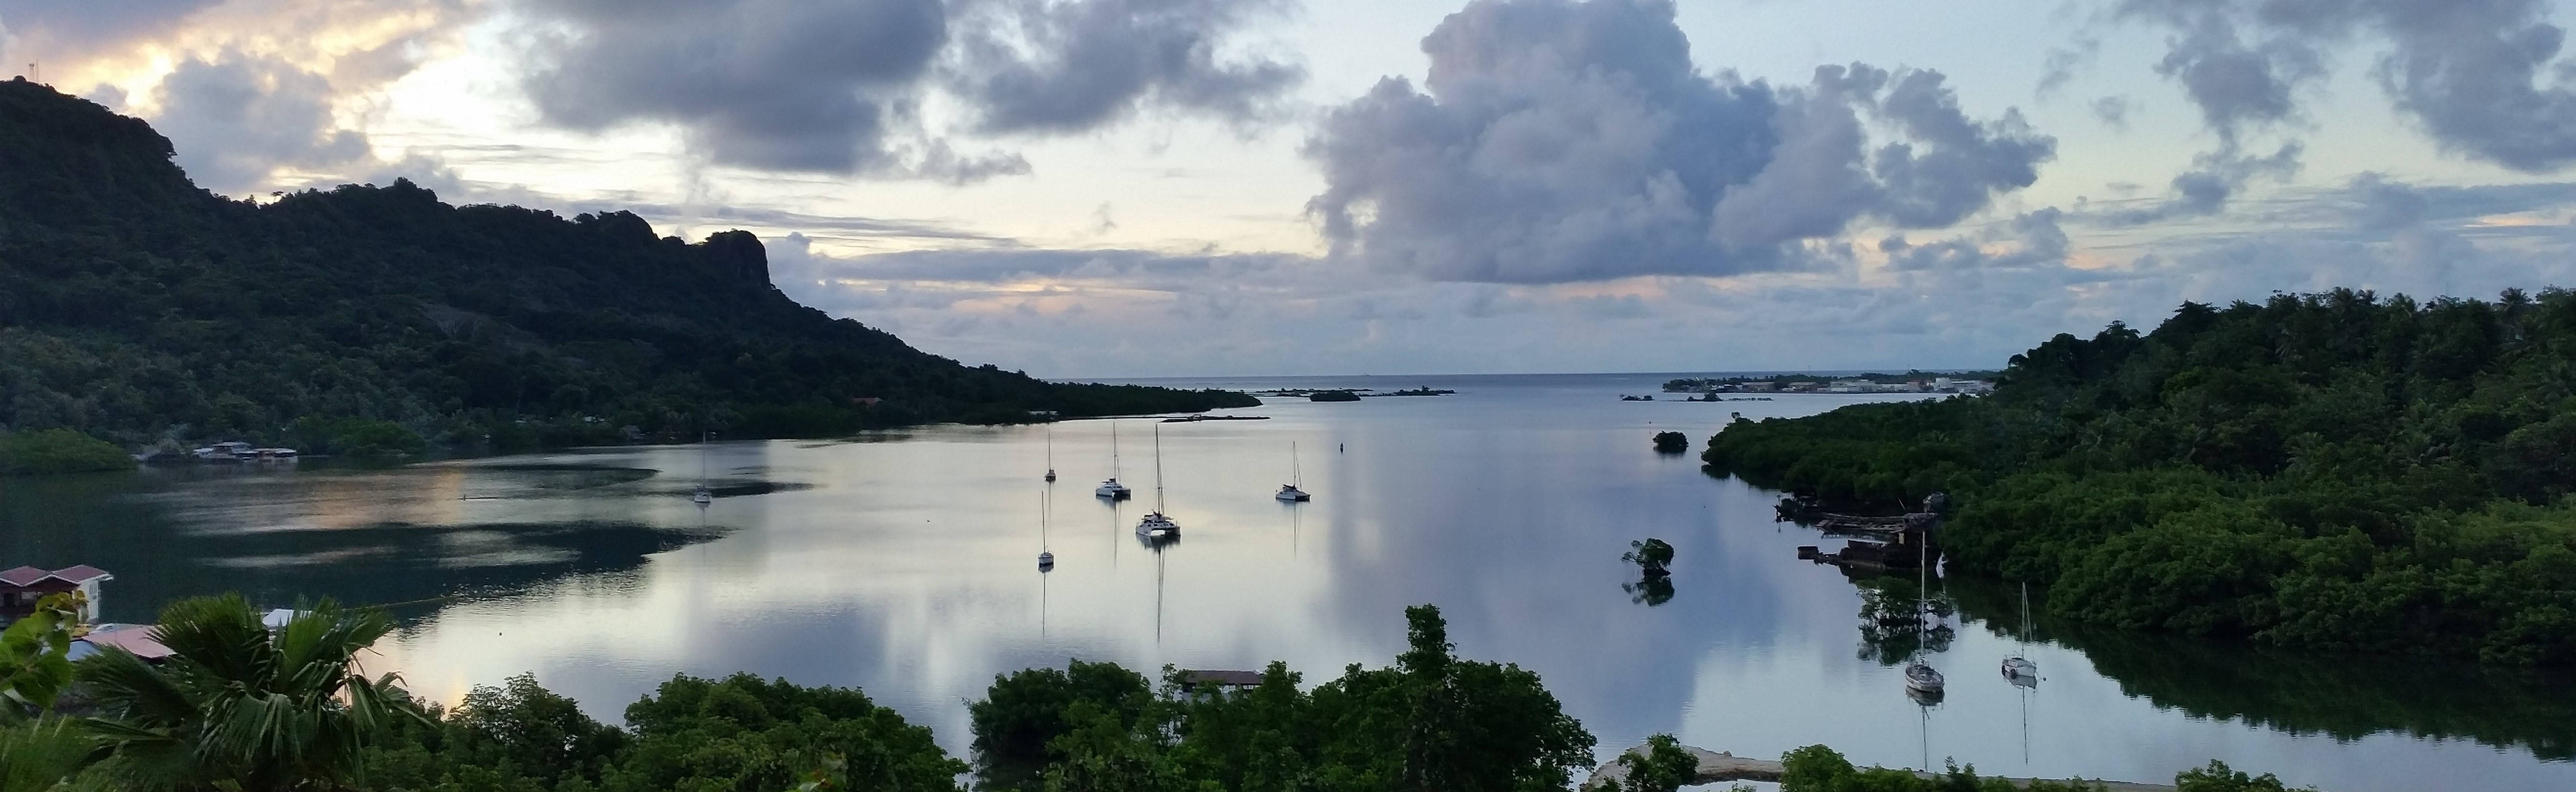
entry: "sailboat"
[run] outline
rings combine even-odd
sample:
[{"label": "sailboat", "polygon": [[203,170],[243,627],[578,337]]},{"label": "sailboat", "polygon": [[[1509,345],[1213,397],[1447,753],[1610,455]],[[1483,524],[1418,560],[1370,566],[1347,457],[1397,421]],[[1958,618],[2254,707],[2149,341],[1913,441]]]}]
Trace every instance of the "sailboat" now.
[{"label": "sailboat", "polygon": [[1113,500],[1122,500],[1131,497],[1132,493],[1128,487],[1120,483],[1117,476],[1118,464],[1117,421],[1113,420],[1111,424],[1112,428],[1113,475],[1094,490],[1096,496]]},{"label": "sailboat", "polygon": [[712,493],[706,482],[706,444],[711,438],[711,432],[702,433],[700,454],[701,472],[698,485],[690,500],[694,503],[703,506],[711,504],[713,498]]},{"label": "sailboat", "polygon": [[1156,509],[1144,516],[1136,528],[1138,535],[1150,538],[1177,537],[1180,531],[1178,524],[1164,514],[1164,478],[1159,442],[1159,423],[1155,428],[1156,492]]},{"label": "sailboat", "polygon": [[2038,681],[2038,664],[2026,657],[2028,638],[2031,632],[2031,623],[2026,581],[2021,586],[2023,623],[2020,635],[2021,645],[2013,654],[2002,660],[2000,670],[2002,675],[2015,686],[2035,687]]},{"label": "sailboat", "polygon": [[[1904,684],[1909,691],[1926,699],[1936,700],[1944,691],[1945,681],[1940,672],[1925,662],[1919,645],[1904,668]],[[1925,598],[1928,593],[1928,536],[1918,532],[1914,537],[1918,548],[1918,600],[1916,614],[1919,634],[1921,630],[1923,615],[1929,608]]]},{"label": "sailboat", "polygon": [[1301,478],[1301,470],[1297,461],[1296,445],[1292,440],[1292,482],[1282,486],[1279,492],[1275,496],[1277,500],[1291,502],[1304,502],[1310,500],[1310,494],[1300,489]]},{"label": "sailboat", "polygon": [[1038,556],[1037,561],[1039,570],[1043,573],[1051,571],[1055,564],[1055,559],[1052,553],[1047,548],[1047,530],[1048,514],[1050,510],[1048,492],[1041,491],[1041,552]]},{"label": "sailboat", "polygon": [[1046,442],[1046,454],[1047,466],[1043,481],[1052,483],[1057,480],[1057,474],[1052,465],[1052,426],[1047,429]]}]

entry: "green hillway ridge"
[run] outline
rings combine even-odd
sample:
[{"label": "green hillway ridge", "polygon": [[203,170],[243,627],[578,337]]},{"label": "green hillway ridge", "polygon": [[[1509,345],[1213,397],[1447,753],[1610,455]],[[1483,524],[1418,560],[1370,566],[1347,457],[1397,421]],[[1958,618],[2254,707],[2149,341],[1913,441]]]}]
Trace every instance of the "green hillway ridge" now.
[{"label": "green hillway ridge", "polygon": [[451,206],[409,181],[293,193],[264,204],[226,199],[195,187],[171,161],[172,145],[143,122],[31,82],[0,82],[0,431],[73,429],[132,450],[231,439],[329,453],[439,445],[505,449],[651,439],[828,436],[865,428],[945,421],[1000,423],[1042,418],[1194,411],[1258,403],[1242,393],[1054,383],[920,352],[889,334],[797,304],[771,285],[764,248],[750,232],[726,231],[694,243],[658,235],[647,221],[626,211],[563,217],[548,211],[493,205]]}]

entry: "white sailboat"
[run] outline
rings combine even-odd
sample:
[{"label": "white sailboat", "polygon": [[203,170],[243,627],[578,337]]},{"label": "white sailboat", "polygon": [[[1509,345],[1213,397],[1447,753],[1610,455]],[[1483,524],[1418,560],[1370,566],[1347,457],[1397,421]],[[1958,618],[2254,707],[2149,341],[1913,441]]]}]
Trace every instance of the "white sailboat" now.
[{"label": "white sailboat", "polygon": [[1057,474],[1052,465],[1052,426],[1048,427],[1046,438],[1046,460],[1047,464],[1044,481],[1052,483],[1057,480]]},{"label": "white sailboat", "polygon": [[692,502],[701,506],[710,505],[713,499],[712,493],[706,482],[706,445],[711,438],[711,432],[702,433],[700,455],[701,469],[698,485],[691,498]]},{"label": "white sailboat", "polygon": [[1299,486],[1302,480],[1301,471],[1297,458],[1296,445],[1292,440],[1292,482],[1282,486],[1280,490],[1275,496],[1277,500],[1289,502],[1304,502],[1310,500],[1310,494],[1302,490]]},{"label": "white sailboat", "polygon": [[1136,529],[1138,535],[1150,538],[1178,537],[1180,529],[1176,522],[1164,514],[1164,479],[1159,442],[1159,423],[1155,428],[1156,508],[1142,518]]},{"label": "white sailboat", "polygon": [[1048,548],[1047,541],[1047,532],[1048,514],[1050,510],[1049,493],[1041,491],[1041,552],[1037,558],[1038,568],[1043,573],[1051,571],[1055,564],[1055,558]]},{"label": "white sailboat", "polygon": [[1118,462],[1117,421],[1112,419],[1112,429],[1113,475],[1095,489],[1095,496],[1114,500],[1123,500],[1132,496],[1132,491],[1118,480]]},{"label": "white sailboat", "polygon": [[[1904,668],[1904,683],[1908,690],[1924,697],[1936,698],[1944,692],[1945,680],[1939,671],[1925,662],[1919,646]],[[1918,533],[1914,536],[1918,549],[1918,598],[1917,609],[1918,635],[1922,632],[1923,615],[1928,609],[1928,550],[1925,546],[1929,536]]]},{"label": "white sailboat", "polygon": [[2021,645],[2014,653],[2002,660],[2000,670],[2002,675],[2014,685],[2034,688],[2039,680],[2037,663],[2026,657],[2028,638],[2031,632],[2031,622],[2026,581],[2021,586],[2023,623],[2020,635]]}]

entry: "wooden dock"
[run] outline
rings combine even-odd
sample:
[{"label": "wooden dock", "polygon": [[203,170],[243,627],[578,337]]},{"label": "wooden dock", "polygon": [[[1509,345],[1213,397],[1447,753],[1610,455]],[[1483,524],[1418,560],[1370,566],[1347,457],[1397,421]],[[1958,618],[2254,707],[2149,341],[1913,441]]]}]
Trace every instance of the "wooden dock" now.
[{"label": "wooden dock", "polygon": [[[1726,752],[1715,752],[1691,746],[1680,746],[1698,756],[1699,764],[1690,786],[1742,781],[1779,782],[1785,767],[1778,761],[1738,757]],[[2080,781],[2104,792],[2176,792],[2176,786],[2109,781],[2084,780]],[[1605,779],[1625,779],[1626,768],[1613,761],[1598,768],[1579,788],[1586,790],[1594,789]],[[2021,778],[2003,778],[2016,786],[2028,786],[2035,779]],[[1923,778],[1938,778],[1940,774],[1917,770],[1912,772]],[[1642,744],[1631,749],[1631,753],[1644,752],[1648,747]],[[2071,781],[2052,780],[2056,783],[2076,783]]]}]

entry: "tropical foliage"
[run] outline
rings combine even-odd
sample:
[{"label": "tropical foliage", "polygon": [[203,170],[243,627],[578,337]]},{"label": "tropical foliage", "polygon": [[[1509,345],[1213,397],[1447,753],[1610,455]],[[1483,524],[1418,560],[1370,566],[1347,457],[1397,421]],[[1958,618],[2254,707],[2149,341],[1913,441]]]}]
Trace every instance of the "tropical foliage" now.
[{"label": "tropical foliage", "polygon": [[21,475],[126,470],[136,467],[134,458],[116,446],[72,429],[53,428],[20,432],[0,431],[0,475]]},{"label": "tropical foliage", "polygon": [[462,705],[428,727],[412,726],[370,756],[371,779],[378,790],[557,792],[710,792],[740,790],[779,792],[798,788],[904,791],[957,790],[954,778],[968,769],[936,747],[927,728],[914,726],[854,689],[805,686],[739,674],[718,681],[679,675],[626,709],[627,729],[605,726],[585,716],[574,702],[543,689],[529,676],[511,678],[500,688],[475,688]]},{"label": "tropical foliage", "polygon": [[402,719],[418,717],[397,675],[365,676],[358,656],[392,628],[380,610],[345,610],[327,600],[298,613],[273,631],[240,595],[181,600],[166,607],[152,636],[176,654],[155,666],[121,649],[107,648],[79,666],[77,679],[106,715],[87,721],[110,755],[99,770],[124,788],[180,790],[332,790],[350,787],[364,778],[363,750]]},{"label": "tropical foliage", "polygon": [[73,666],[67,656],[77,620],[77,594],[51,594],[38,600],[28,616],[19,619],[0,632],[0,725],[14,724],[50,711],[57,697],[73,676]]},{"label": "tropical foliage", "polygon": [[[0,426],[21,431],[70,427],[129,447],[204,437],[276,444],[310,433],[300,420],[391,422],[432,442],[508,447],[620,441],[628,425],[652,436],[806,436],[925,421],[1024,422],[1034,410],[1073,416],[1191,410],[1256,403],[1243,393],[1049,383],[989,366],[971,367],[912,349],[894,336],[796,304],[771,285],[764,249],[749,232],[725,231],[696,244],[659,236],[647,221],[626,211],[563,217],[547,211],[491,205],[453,207],[408,181],[287,194],[265,203],[231,201],[195,188],[171,162],[172,145],[144,123],[28,81],[0,82]],[[325,431],[317,444],[398,449],[411,441],[382,431]]]},{"label": "tropical foliage", "polygon": [[1814,418],[1736,422],[1713,437],[1703,457],[1712,472],[1831,498],[1918,500],[1946,489],[1958,505],[1941,538],[1953,567],[2044,585],[2056,614],[2103,624],[2230,636],[2301,648],[2452,653],[2512,664],[2576,664],[2576,388],[2576,293],[2553,290],[2534,295],[2511,290],[2495,301],[2447,299],[2424,303],[2345,290],[2218,307],[2187,303],[2151,334],[2115,324],[2088,340],[2063,334],[2013,359],[1992,397],[1846,407]]},{"label": "tropical foliage", "polygon": [[[1943,774],[1919,775],[1912,771],[1876,767],[1856,768],[1840,754],[1824,746],[1816,745],[1792,750],[1783,756],[1782,792],[2098,792],[2102,786],[2079,781],[2065,782],[2038,780],[2018,782],[2001,778],[1976,776],[1973,768],[1951,764]],[[2221,787],[2206,792],[2235,792],[2236,787]],[[2200,792],[2185,786],[2185,792]]]},{"label": "tropical foliage", "polygon": [[1624,773],[1617,778],[1605,778],[1596,789],[1600,792],[1675,792],[1696,780],[1698,758],[1669,734],[1651,735],[1645,745],[1621,754],[1614,762]]},{"label": "tropical foliage", "polygon": [[[347,790],[404,792],[822,792],[829,790],[955,792],[970,766],[945,755],[929,733],[853,689],[803,686],[741,674],[717,680],[678,675],[626,709],[624,729],[603,724],[526,675],[472,690],[454,710],[417,703],[391,675],[367,678],[354,661],[387,627],[381,612],[317,604],[272,631],[238,595],[175,602],[155,634],[177,654],[156,668],[114,648],[78,663],[75,676],[104,712],[77,722],[56,716],[0,727],[0,792]],[[1308,691],[1282,663],[1271,663],[1256,686],[1228,691],[1166,667],[1160,687],[1115,664],[1081,663],[998,676],[985,699],[969,705],[978,789],[1059,792],[1270,792],[1562,792],[1589,770],[1594,741],[1528,670],[1456,657],[1436,607],[1407,609],[1409,647],[1390,668],[1347,667],[1341,677]],[[1819,745],[1785,756],[1791,791],[2006,790],[1961,768],[1930,781],[1902,771],[1859,770]],[[1625,778],[1599,787],[1614,792],[1672,792],[1693,779],[1698,759],[1667,734],[1618,758]],[[2182,776],[2191,792],[2280,791],[2277,779],[2247,777],[2215,763]],[[30,676],[14,653],[7,688],[14,703],[49,701],[61,669]],[[13,653],[31,636],[59,656],[70,622],[57,619],[10,633]],[[2082,788],[2041,782],[2030,790],[2061,792]],[[67,599],[48,607],[68,617]]]},{"label": "tropical foliage", "polygon": [[[1258,686],[1234,692],[1190,684],[1185,674],[1167,669],[1161,690],[1147,694],[1140,677],[1111,666],[1079,663],[1067,672],[1035,670],[998,678],[985,701],[974,705],[978,770],[990,788],[1082,792],[1090,790],[1318,790],[1387,791],[1444,790],[1508,792],[1564,789],[1590,767],[1593,739],[1526,669],[1456,658],[1436,607],[1408,608],[1410,648],[1389,669],[1350,668],[1339,678],[1306,692],[1284,664],[1272,663]],[[1032,745],[1042,745],[1043,771],[1034,775],[1008,772],[1005,765],[1027,766]]]},{"label": "tropical foliage", "polygon": [[1688,451],[1689,443],[1687,435],[1677,431],[1658,432],[1653,438],[1654,449],[1660,453],[1682,453]]}]

